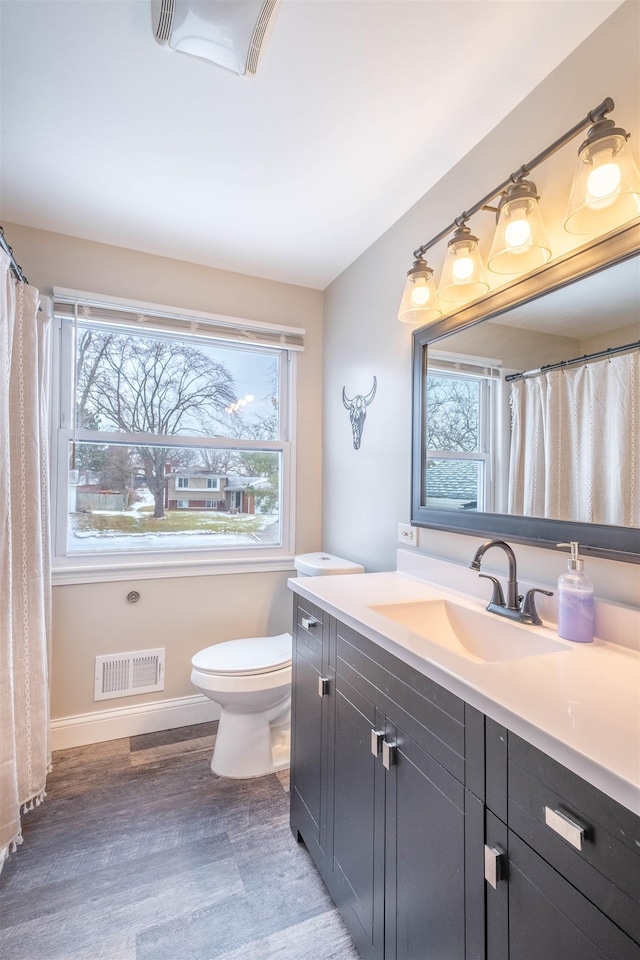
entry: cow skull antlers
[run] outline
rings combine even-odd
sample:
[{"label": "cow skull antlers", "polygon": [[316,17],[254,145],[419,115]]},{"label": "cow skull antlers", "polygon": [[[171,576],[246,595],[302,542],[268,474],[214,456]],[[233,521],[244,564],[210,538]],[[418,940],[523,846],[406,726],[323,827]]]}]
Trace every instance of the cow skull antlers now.
[{"label": "cow skull antlers", "polygon": [[370,405],[374,398],[377,386],[377,380],[374,375],[372,388],[367,395],[357,395],[352,399],[347,398],[345,386],[343,387],[342,394],[343,403],[345,407],[349,412],[353,436],[353,445],[356,450],[360,447],[364,422],[366,418],[366,408]]}]

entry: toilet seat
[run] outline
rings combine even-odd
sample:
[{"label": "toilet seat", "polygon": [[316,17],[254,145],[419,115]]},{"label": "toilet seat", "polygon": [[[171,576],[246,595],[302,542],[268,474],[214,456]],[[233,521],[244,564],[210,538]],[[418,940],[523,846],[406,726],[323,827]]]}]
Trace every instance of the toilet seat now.
[{"label": "toilet seat", "polygon": [[286,633],[276,636],[243,638],[212,645],[196,653],[191,661],[193,668],[202,674],[234,677],[261,675],[285,669],[291,665],[292,653],[292,634]]}]

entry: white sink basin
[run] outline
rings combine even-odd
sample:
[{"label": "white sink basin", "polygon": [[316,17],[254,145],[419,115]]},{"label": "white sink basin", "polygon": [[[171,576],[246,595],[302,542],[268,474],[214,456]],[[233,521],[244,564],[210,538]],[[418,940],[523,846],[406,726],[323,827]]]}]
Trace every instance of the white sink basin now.
[{"label": "white sink basin", "polygon": [[493,662],[534,656],[567,650],[566,646],[559,641],[543,636],[538,632],[530,632],[532,628],[486,612],[475,610],[445,599],[435,599],[424,601],[373,605],[369,609],[405,628],[416,635],[466,657],[485,662]]}]

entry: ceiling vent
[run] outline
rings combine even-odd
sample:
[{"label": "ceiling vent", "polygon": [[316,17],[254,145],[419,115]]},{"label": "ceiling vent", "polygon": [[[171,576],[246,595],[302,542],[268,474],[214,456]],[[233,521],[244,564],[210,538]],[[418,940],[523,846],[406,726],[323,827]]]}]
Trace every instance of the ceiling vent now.
[{"label": "ceiling vent", "polygon": [[279,0],[151,0],[153,29],[156,40],[163,45],[168,45],[171,49],[207,60],[239,75],[255,75],[267,36],[273,24]]}]

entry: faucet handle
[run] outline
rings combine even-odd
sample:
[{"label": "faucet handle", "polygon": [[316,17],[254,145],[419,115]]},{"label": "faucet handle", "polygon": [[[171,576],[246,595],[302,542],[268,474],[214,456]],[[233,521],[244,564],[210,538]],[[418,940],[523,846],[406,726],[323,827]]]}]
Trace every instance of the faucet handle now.
[{"label": "faucet handle", "polygon": [[537,588],[533,588],[528,590],[521,605],[521,613],[527,622],[537,625],[541,625],[542,621],[539,616],[536,609],[534,595],[537,593],[541,593],[547,596],[553,596],[553,592]]},{"label": "faucet handle", "polygon": [[480,573],[479,577],[491,580],[493,585],[492,590],[492,594],[490,602],[491,604],[505,607],[505,601],[502,587],[497,577]]}]

